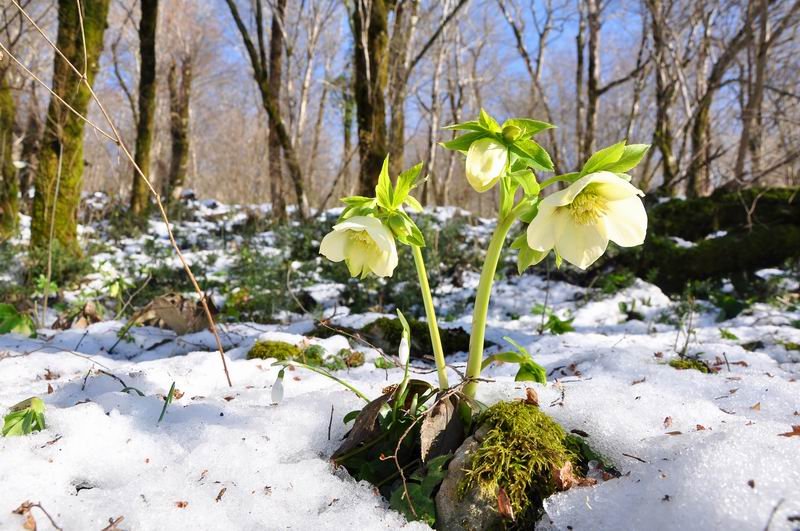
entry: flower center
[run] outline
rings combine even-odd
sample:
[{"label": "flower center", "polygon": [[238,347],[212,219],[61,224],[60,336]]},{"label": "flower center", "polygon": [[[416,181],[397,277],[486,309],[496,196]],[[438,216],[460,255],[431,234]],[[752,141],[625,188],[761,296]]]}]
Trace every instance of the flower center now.
[{"label": "flower center", "polygon": [[367,231],[351,231],[349,236],[352,243],[359,246],[363,250],[369,250],[375,247],[375,243]]},{"label": "flower center", "polygon": [[593,225],[597,223],[599,219],[607,214],[607,200],[596,192],[586,189],[578,195],[568,207],[575,223],[582,225]]}]

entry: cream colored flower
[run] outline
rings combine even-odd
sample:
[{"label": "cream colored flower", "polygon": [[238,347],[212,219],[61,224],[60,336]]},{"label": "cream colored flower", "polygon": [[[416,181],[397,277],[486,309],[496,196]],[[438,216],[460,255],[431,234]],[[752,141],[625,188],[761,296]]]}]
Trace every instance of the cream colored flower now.
[{"label": "cream colored flower", "polygon": [[320,254],[335,262],[346,261],[351,276],[365,276],[371,272],[380,277],[386,277],[391,276],[398,262],[398,257],[394,237],[391,231],[382,224],[377,218],[365,216],[355,216],[334,226],[332,231],[323,238],[320,247]]},{"label": "cream colored flower", "polygon": [[554,249],[562,258],[580,268],[585,269],[599,258],[605,251],[610,240],[623,247],[630,247],[642,244],[646,235],[647,217],[641,198],[645,193],[610,172],[597,172],[581,178],[564,190],[555,193],[542,200],[539,205],[538,213],[527,229],[528,246],[535,250],[544,252]]},{"label": "cream colored flower", "polygon": [[491,138],[483,138],[472,143],[469,148],[466,160],[466,176],[469,183],[477,192],[481,193],[490,189],[497,183],[504,173],[508,160],[508,151],[505,145]]},{"label": "cream colored flower", "polygon": [[410,347],[409,342],[405,334],[404,334],[401,339],[398,351],[398,356],[401,366],[405,367],[408,362],[410,354]]}]

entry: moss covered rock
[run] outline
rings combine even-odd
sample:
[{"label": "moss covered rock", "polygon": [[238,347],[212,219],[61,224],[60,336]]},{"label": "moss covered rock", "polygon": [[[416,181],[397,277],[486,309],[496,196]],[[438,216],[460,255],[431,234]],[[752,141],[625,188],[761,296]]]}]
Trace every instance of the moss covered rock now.
[{"label": "moss covered rock", "polygon": [[301,349],[292,344],[280,341],[265,340],[256,342],[247,354],[247,359],[275,359],[279,361],[283,361],[297,359],[301,357],[303,353]]},{"label": "moss covered rock", "polygon": [[675,358],[669,361],[669,366],[679,370],[695,370],[707,374],[712,372],[707,364],[699,359],[689,358]]},{"label": "moss covered rock", "polygon": [[[437,495],[437,528],[451,530],[504,529],[511,527],[518,529],[531,529],[542,513],[542,501],[561,487],[556,482],[556,472],[575,465],[579,471],[580,457],[571,450],[566,441],[567,436],[561,426],[537,407],[522,401],[499,403],[489,408],[481,417],[481,427],[457,451],[448,469],[448,474]],[[515,516],[515,522],[506,522],[498,511],[498,494],[503,489]]]}]

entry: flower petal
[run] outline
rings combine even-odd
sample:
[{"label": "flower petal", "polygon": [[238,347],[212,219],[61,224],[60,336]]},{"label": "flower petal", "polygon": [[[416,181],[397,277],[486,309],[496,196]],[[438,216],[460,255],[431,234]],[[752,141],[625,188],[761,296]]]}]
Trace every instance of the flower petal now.
[{"label": "flower petal", "polygon": [[640,245],[644,242],[648,222],[646,213],[642,201],[636,196],[609,202],[607,206],[608,212],[603,221],[609,239],[621,247],[630,247]]},{"label": "flower petal", "polygon": [[393,233],[378,219],[370,217],[359,217],[359,222],[363,224],[369,235],[379,248],[386,253],[396,252],[396,246]]},{"label": "flower petal", "polygon": [[319,253],[334,262],[339,262],[345,259],[345,254],[348,238],[347,231],[341,231],[335,229],[324,237],[320,245]]},{"label": "flower petal", "polygon": [[608,243],[608,238],[605,233],[605,228],[602,224],[590,225],[582,225],[571,222],[571,217],[566,212],[559,216],[556,238],[555,249],[562,258],[581,269],[585,269],[597,260],[606,250]]},{"label": "flower petal", "polygon": [[529,225],[526,232],[528,246],[534,250],[542,252],[548,251],[554,247],[555,241],[555,234],[554,219],[556,212],[556,208],[544,204],[540,204],[539,210],[536,216]]},{"label": "flower petal", "polygon": [[485,138],[476,141],[471,144],[467,154],[465,171],[468,182],[477,192],[482,193],[493,187],[502,176],[508,161],[508,151],[505,145],[491,138]]}]

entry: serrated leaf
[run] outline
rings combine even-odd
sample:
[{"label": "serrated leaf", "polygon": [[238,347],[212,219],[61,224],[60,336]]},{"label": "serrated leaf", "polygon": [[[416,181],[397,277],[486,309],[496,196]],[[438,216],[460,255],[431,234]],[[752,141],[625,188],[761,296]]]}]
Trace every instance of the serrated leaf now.
[{"label": "serrated leaf", "polygon": [[30,316],[18,312],[14,306],[10,304],[2,303],[0,306],[0,334],[13,333],[29,337],[36,337],[36,333],[35,326]]},{"label": "serrated leaf", "polygon": [[538,251],[529,247],[527,243],[527,236],[525,231],[512,242],[512,248],[518,250],[517,263],[517,268],[520,275],[528,268],[539,263],[546,258],[550,251]]},{"label": "serrated leaf", "polygon": [[550,129],[556,127],[553,125],[545,122],[523,118],[513,118],[505,121],[502,125],[502,127],[513,126],[519,127],[522,131],[522,138],[528,138],[544,130]]},{"label": "serrated leaf", "polygon": [[493,133],[500,133],[502,129],[496,120],[492,117],[481,107],[479,115],[479,124],[488,130]]},{"label": "serrated leaf", "polygon": [[396,185],[394,189],[392,208],[398,208],[403,204],[411,190],[416,186],[421,169],[423,164],[421,162],[416,165],[404,171],[398,176]]},{"label": "serrated leaf", "polygon": [[453,124],[443,127],[443,129],[448,130],[466,130],[480,132],[489,132],[486,128],[481,125],[478,121],[469,121],[467,122]]},{"label": "serrated leaf", "polygon": [[532,360],[529,360],[524,363],[520,364],[520,367],[515,377],[515,381],[531,381],[543,384],[546,384],[546,369]]},{"label": "serrated leaf", "polygon": [[465,152],[468,151],[472,143],[480,139],[490,136],[490,134],[484,131],[479,132],[472,132],[461,135],[449,141],[439,144],[446,149],[461,151]]},{"label": "serrated leaf", "polygon": [[488,356],[482,363],[482,371],[488,367],[493,363],[497,362],[518,364],[526,361],[527,357],[524,355],[517,352],[507,351]]},{"label": "serrated leaf", "polygon": [[584,165],[580,173],[580,177],[593,173],[604,170],[620,161],[625,149],[625,140],[602,149],[593,154]]},{"label": "serrated leaf", "polygon": [[525,169],[524,170],[512,172],[508,175],[522,187],[527,196],[538,196],[540,190],[540,186],[531,170]]},{"label": "serrated leaf", "polygon": [[389,157],[387,156],[383,162],[376,187],[376,197],[378,205],[388,210],[393,209],[393,195],[394,191],[389,174]]},{"label": "serrated leaf", "polygon": [[418,212],[423,212],[423,206],[419,202],[419,201],[409,194],[405,199],[405,204],[407,204],[413,211]]},{"label": "serrated leaf", "polygon": [[45,423],[44,412],[45,406],[43,401],[37,397],[32,397],[15,405],[10,408],[10,412],[4,418],[2,433],[3,437],[27,435],[35,431],[39,431],[46,428]]},{"label": "serrated leaf", "polygon": [[633,144],[625,146],[623,154],[617,162],[602,169],[615,173],[625,173],[637,166],[649,149],[651,145],[647,144]]},{"label": "serrated leaf", "polygon": [[375,202],[375,198],[366,197],[362,196],[348,196],[350,197],[341,198],[340,201],[348,206],[366,206],[371,204]]},{"label": "serrated leaf", "polygon": [[511,152],[526,160],[527,164],[541,171],[553,171],[554,167],[550,155],[539,144],[532,140],[528,139],[521,139],[513,143],[510,147]]}]

